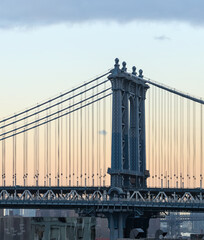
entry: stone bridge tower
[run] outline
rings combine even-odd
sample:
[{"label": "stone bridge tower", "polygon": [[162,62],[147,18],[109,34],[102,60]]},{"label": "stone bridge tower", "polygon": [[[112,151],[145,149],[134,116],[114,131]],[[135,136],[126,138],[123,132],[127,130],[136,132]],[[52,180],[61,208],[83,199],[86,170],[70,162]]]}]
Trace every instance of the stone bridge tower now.
[{"label": "stone bridge tower", "polygon": [[146,92],[149,87],[143,79],[143,71],[139,69],[139,76],[137,76],[136,67],[132,68],[133,74],[127,73],[126,63],[122,62],[122,69],[119,68],[119,59],[116,58],[114,68],[108,78],[111,81],[113,94],[112,109],[112,145],[111,166],[108,170],[108,172],[111,176],[111,187],[127,188],[131,187],[142,188],[146,187],[146,180],[149,175],[149,171],[146,170],[146,154],[145,131],[145,102]]}]

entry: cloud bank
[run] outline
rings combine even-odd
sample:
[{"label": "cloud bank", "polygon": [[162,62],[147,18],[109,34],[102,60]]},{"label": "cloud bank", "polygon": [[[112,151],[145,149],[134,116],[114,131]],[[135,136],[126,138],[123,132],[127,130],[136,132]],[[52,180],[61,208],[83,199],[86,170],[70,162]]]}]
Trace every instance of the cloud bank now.
[{"label": "cloud bank", "polygon": [[123,1],[125,0],[0,0],[0,28],[24,27],[65,23],[75,23],[91,21],[114,21],[120,23],[124,23],[136,20],[143,21],[180,21],[192,24],[203,25],[204,23],[204,0],[129,0]]}]

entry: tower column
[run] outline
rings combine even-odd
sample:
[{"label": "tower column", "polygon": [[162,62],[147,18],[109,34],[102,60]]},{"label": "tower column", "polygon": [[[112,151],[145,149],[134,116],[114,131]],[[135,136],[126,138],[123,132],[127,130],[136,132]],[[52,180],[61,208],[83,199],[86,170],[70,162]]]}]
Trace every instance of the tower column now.
[{"label": "tower column", "polygon": [[119,238],[123,238],[124,236],[124,231],[126,219],[128,214],[126,213],[121,212],[117,213],[112,213],[108,214],[108,218],[110,233],[110,240],[115,240]]},{"label": "tower column", "polygon": [[[121,170],[122,168],[123,157],[122,146],[123,142],[122,141],[122,99],[121,84],[121,83],[118,79],[118,81],[114,81],[112,84],[113,94],[113,100],[112,105],[113,103],[112,120],[112,144],[111,161],[111,165],[113,169]],[[120,175],[112,175],[111,178],[111,185],[114,186],[122,186],[122,176]]]}]

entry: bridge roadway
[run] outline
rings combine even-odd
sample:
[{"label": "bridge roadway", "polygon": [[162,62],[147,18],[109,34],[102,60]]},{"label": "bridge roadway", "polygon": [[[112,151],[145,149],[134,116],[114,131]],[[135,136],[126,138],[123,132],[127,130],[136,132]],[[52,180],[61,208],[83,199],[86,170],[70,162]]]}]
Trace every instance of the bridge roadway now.
[{"label": "bridge roadway", "polygon": [[0,187],[0,208],[39,208],[73,209],[77,209],[86,214],[97,214],[111,212],[131,212],[140,215],[147,211],[163,212],[166,211],[185,211],[204,212],[204,189],[197,188],[193,189],[159,188],[129,189],[125,189],[106,187],[40,187],[28,186],[24,187],[20,186],[13,187],[6,186],[8,187]]}]

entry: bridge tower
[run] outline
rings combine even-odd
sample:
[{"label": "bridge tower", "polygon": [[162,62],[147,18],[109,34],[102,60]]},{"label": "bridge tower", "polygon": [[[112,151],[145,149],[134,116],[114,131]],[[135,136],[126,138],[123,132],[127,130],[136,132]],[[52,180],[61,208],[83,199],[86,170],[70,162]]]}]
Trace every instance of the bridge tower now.
[{"label": "bridge tower", "polygon": [[111,166],[108,170],[108,172],[111,176],[111,186],[120,188],[127,187],[134,187],[141,188],[146,187],[146,180],[149,175],[149,171],[146,170],[145,121],[145,102],[146,92],[149,87],[142,78],[143,78],[143,71],[139,69],[139,76],[137,76],[136,67],[132,67],[132,74],[127,73],[126,63],[122,62],[122,68],[119,67],[119,59],[116,58],[114,68],[108,78],[111,81],[113,94],[112,109],[112,145]]}]

